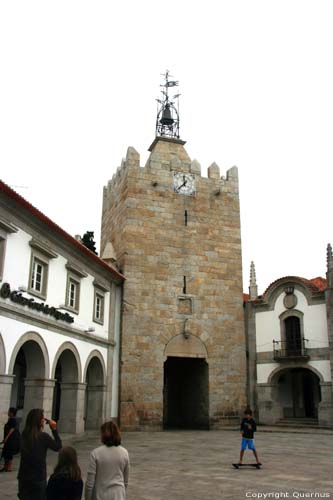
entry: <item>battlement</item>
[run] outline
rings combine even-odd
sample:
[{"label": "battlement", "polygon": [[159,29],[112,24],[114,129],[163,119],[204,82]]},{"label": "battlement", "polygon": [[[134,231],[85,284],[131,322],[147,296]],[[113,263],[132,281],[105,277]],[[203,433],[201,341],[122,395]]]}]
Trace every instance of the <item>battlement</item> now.
[{"label": "battlement", "polygon": [[119,186],[125,182],[130,171],[135,171],[155,175],[165,172],[177,171],[181,172],[194,174],[207,184],[213,194],[217,196],[223,193],[238,194],[238,170],[235,166],[226,171],[225,176],[221,176],[220,168],[214,161],[207,169],[207,177],[201,176],[201,164],[195,159],[191,160],[184,147],[184,141],[169,140],[162,138],[156,138],[149,150],[151,151],[144,167],[140,166],[140,154],[132,147],[128,147],[126,157],[122,161],[112,178],[104,189],[103,208],[109,206],[111,194],[119,192]]}]

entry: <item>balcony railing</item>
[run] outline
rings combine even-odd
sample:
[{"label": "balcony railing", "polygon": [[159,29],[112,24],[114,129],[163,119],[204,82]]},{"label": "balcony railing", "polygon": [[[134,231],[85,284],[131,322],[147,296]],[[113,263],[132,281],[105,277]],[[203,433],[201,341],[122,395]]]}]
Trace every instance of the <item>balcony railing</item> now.
[{"label": "balcony railing", "polygon": [[274,360],[278,361],[297,360],[306,360],[310,358],[306,346],[307,339],[296,339],[291,341],[277,341],[273,340],[273,348]]}]

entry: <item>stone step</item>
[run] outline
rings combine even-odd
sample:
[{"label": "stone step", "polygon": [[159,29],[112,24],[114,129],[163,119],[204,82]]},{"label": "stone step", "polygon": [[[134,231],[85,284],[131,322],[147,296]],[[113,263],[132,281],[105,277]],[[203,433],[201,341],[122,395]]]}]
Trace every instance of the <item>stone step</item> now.
[{"label": "stone step", "polygon": [[275,425],[292,427],[296,427],[317,428],[319,424],[318,425],[318,420],[313,418],[284,418],[278,420]]}]

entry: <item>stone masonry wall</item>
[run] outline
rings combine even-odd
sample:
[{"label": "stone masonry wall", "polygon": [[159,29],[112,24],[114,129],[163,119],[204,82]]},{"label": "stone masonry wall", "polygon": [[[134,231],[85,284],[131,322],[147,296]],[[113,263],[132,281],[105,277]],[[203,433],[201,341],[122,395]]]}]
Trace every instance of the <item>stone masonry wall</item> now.
[{"label": "stone masonry wall", "polygon": [[[123,299],[121,381],[121,425],[126,429],[161,428],[163,419],[163,370],[166,346],[171,339],[183,332],[186,319],[186,332],[201,339],[207,349],[209,370],[209,404],[210,426],[215,428],[238,415],[246,401],[246,374],[242,284],[241,250],[238,176],[236,166],[229,170],[225,179],[220,177],[219,167],[214,163],[208,170],[208,178],[201,177],[199,163],[190,160],[181,141],[161,139],[154,142],[151,154],[145,167],[140,167],[139,154],[129,147],[126,159],[104,191],[102,222],[101,255],[109,240],[113,244],[121,270],[126,276]],[[196,197],[175,193],[173,189],[173,173],[175,171],[196,173]],[[181,301],[188,297],[192,306],[192,313]],[[187,283],[186,298],[183,293],[184,275]],[[187,210],[187,227],[185,223],[185,210]]]}]

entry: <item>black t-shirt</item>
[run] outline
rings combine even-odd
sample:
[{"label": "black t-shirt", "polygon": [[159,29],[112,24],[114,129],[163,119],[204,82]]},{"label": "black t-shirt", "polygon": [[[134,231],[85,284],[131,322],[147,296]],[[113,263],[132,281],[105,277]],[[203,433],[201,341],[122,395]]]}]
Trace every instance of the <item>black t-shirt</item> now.
[{"label": "black t-shirt", "polygon": [[17,429],[17,421],[15,417],[9,417],[8,421],[7,422],[4,427],[4,440],[11,429]]},{"label": "black t-shirt", "polygon": [[256,423],[254,419],[252,418],[244,418],[241,423],[241,425],[240,429],[243,434],[243,437],[249,439],[253,439],[254,435],[254,433],[256,430]]},{"label": "black t-shirt", "polygon": [[18,475],[18,479],[21,481],[37,482],[46,480],[46,460],[47,450],[51,449],[58,452],[62,446],[62,442],[56,430],[52,432],[53,438],[48,434],[44,432],[41,432],[31,448],[27,445],[24,439],[24,435],[22,435],[21,446],[21,457]]},{"label": "black t-shirt", "polygon": [[82,496],[83,486],[83,480],[78,480],[76,481],[70,478],[68,474],[64,473],[60,473],[56,474],[52,474],[49,479],[46,494],[47,500],[80,500]]}]

